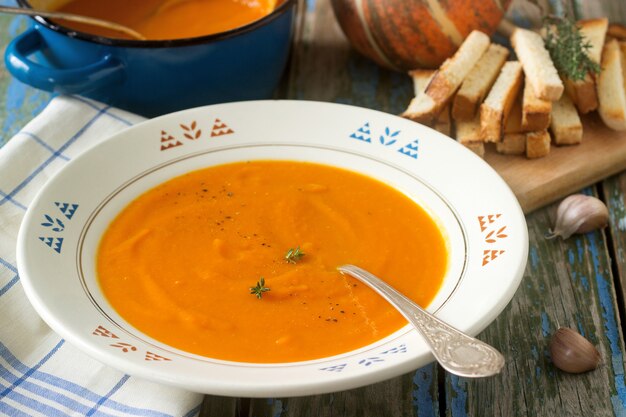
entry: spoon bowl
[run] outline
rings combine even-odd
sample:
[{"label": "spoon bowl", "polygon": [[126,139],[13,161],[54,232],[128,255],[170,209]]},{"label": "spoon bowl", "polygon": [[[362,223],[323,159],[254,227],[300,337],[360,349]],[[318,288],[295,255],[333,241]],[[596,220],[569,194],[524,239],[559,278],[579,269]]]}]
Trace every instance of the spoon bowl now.
[{"label": "spoon bowl", "polygon": [[491,346],[466,334],[442,321],[426,311],[414,302],[374,275],[363,269],[353,265],[344,265],[337,268],[341,273],[349,275],[361,281],[376,291],[399,311],[425,339],[436,359],[444,369],[453,374],[465,377],[488,377],[499,373],[504,365],[504,358],[501,353]]}]

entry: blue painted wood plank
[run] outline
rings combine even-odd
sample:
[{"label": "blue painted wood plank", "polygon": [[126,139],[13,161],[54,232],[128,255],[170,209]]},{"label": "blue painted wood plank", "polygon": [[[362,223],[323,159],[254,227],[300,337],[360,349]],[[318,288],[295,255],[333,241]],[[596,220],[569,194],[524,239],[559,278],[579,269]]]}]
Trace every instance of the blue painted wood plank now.
[{"label": "blue painted wood plank", "polygon": [[[9,74],[2,59],[0,66],[0,144],[1,147],[26,124],[41,112],[49,102],[53,95],[47,92],[35,89],[18,81]],[[0,50],[4,51],[6,45],[20,33],[26,29],[29,23],[29,19],[25,17],[0,16]],[[0,4],[13,5],[12,1],[2,0]]]},{"label": "blue painted wood plank", "polygon": [[[603,194],[609,210],[610,216],[609,226],[615,269],[618,273],[619,278],[616,297],[622,301],[618,306],[618,317],[623,322],[626,313],[623,309],[626,295],[626,172],[605,180],[602,184]],[[626,401],[626,390],[624,382],[624,375],[616,376],[615,384],[616,390],[613,400],[615,409],[620,411],[624,415],[624,409]],[[609,337],[613,364],[624,360],[624,351],[619,351],[620,345],[620,332],[609,331]],[[610,289],[602,285],[604,300],[608,299]],[[613,316],[612,306],[607,306],[606,313],[609,317]],[[618,319],[616,327],[620,328],[620,320]]]}]

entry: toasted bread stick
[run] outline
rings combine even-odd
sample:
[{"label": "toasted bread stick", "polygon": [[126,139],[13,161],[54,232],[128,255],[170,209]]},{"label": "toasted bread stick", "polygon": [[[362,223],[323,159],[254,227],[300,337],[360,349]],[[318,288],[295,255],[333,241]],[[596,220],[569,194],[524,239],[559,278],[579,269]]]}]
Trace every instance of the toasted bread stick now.
[{"label": "toasted bread stick", "polygon": [[468,36],[453,56],[445,61],[435,74],[426,88],[425,93],[414,98],[402,116],[416,121],[433,120],[447,103],[480,58],[490,45],[490,38],[484,33],[474,29]]},{"label": "toasted bread stick", "polygon": [[496,44],[491,44],[487,50],[480,59],[465,79],[462,84],[454,99],[452,109],[452,115],[455,120],[470,120],[474,118],[480,105],[494,84],[509,54],[508,49]]},{"label": "toasted bread stick", "polygon": [[563,93],[564,87],[560,78],[547,50],[545,49],[544,42],[540,35],[529,30],[518,28],[513,33],[511,37],[511,42],[519,60],[522,64],[524,71],[529,83],[533,88],[536,96],[541,99],[552,101],[558,100]]},{"label": "toasted bread stick", "polygon": [[481,135],[485,142],[499,142],[502,138],[507,117],[512,107],[521,87],[522,81],[522,67],[520,63],[516,61],[510,61],[505,63],[492,89],[480,108]]},{"label": "toasted bread stick", "polygon": [[624,76],[626,69],[626,60],[622,50],[626,48],[615,39],[611,39],[605,43],[602,58],[602,69],[597,79],[597,87],[599,103],[598,111],[605,124],[610,128],[616,130],[626,130],[626,94]]}]

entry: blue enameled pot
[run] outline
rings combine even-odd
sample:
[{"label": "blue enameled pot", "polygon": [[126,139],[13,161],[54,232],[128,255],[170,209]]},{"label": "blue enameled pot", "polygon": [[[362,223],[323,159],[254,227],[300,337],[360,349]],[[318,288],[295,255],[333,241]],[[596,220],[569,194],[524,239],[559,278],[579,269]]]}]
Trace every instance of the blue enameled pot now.
[{"label": "blue enameled pot", "polygon": [[[112,39],[74,31],[39,17],[35,18],[32,27],[11,42],[5,51],[5,64],[11,74],[24,83],[46,91],[82,95],[149,117],[187,108],[222,102],[270,98],[280,79],[288,58],[296,0],[285,0],[273,13],[248,25],[227,32],[195,38],[160,41],[145,41]],[[31,7],[23,0],[19,0],[21,7]]]}]

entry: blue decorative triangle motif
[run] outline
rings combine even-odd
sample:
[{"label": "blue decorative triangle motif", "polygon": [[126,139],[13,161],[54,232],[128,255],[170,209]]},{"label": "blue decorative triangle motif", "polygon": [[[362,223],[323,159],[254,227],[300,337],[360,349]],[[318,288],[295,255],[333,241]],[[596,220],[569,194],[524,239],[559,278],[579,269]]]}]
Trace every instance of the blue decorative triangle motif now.
[{"label": "blue decorative triangle motif", "polygon": [[78,204],[68,203],[55,202],[55,204],[65,216],[70,221],[79,206]]},{"label": "blue decorative triangle motif", "polygon": [[51,237],[39,237],[39,239],[56,252],[60,254],[63,242],[63,238]]},{"label": "blue decorative triangle motif", "polygon": [[400,346],[395,347],[380,353],[384,355],[386,354],[389,354],[406,353],[407,351],[406,345],[405,344],[401,344]]},{"label": "blue decorative triangle motif", "polygon": [[328,367],[322,368],[320,368],[320,370],[332,372],[340,372],[344,370],[344,369],[347,365],[345,362],[344,364],[336,365]]},{"label": "blue decorative triangle motif", "polygon": [[363,141],[366,142],[371,143],[371,134],[369,124],[369,122],[367,122],[355,132],[350,135],[350,138]]},{"label": "blue decorative triangle motif", "polygon": [[410,157],[414,159],[418,159],[418,149],[419,141],[420,140],[416,139],[415,140],[397,150],[399,152]]}]

